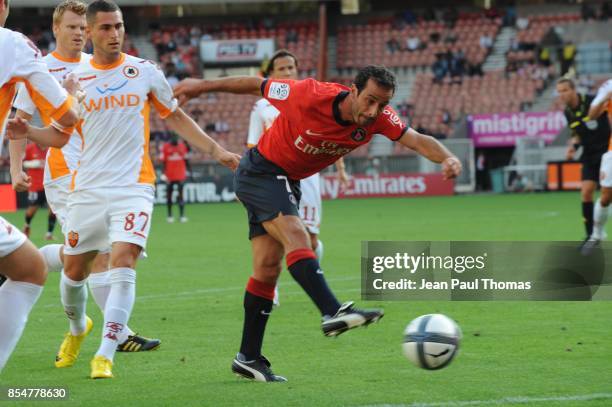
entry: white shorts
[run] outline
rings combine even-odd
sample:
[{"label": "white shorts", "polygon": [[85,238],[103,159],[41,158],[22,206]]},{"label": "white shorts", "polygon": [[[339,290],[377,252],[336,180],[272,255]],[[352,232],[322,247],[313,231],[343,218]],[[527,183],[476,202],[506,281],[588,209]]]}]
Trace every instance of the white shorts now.
[{"label": "white shorts", "polygon": [[607,151],[602,157],[600,167],[600,186],[608,188],[612,188],[612,151]]},{"label": "white shorts", "polygon": [[70,190],[71,176],[65,176],[58,179],[49,184],[45,185],[45,190],[47,202],[50,208],[56,216],[60,224],[64,236],[66,233],[65,227],[67,218],[67,206]]},{"label": "white shorts", "polygon": [[300,201],[299,210],[300,216],[304,223],[309,233],[314,234],[319,234],[321,220],[322,218],[322,205],[320,187],[320,177],[318,173],[300,181],[302,195]]},{"label": "white shorts", "polygon": [[99,188],[71,192],[68,201],[68,211],[64,252],[70,256],[92,251],[103,251],[109,247],[115,242],[122,242],[133,243],[145,249],[151,223],[153,210],[154,196],[153,186],[140,186],[117,188]]},{"label": "white shorts", "polygon": [[6,257],[23,245],[27,239],[25,235],[17,228],[12,225],[7,221],[4,218],[0,217],[0,257]]}]

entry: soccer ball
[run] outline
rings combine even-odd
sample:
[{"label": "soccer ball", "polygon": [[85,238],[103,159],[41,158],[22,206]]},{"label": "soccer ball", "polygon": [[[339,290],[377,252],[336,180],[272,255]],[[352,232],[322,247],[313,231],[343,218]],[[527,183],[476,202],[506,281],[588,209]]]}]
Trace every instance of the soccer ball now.
[{"label": "soccer ball", "polygon": [[427,314],[414,319],[406,328],[404,332],[404,340],[402,346],[404,355],[414,364],[419,367],[430,370],[440,369],[446,367],[453,359],[459,349],[459,345],[462,335],[460,328],[453,320],[442,314]]}]

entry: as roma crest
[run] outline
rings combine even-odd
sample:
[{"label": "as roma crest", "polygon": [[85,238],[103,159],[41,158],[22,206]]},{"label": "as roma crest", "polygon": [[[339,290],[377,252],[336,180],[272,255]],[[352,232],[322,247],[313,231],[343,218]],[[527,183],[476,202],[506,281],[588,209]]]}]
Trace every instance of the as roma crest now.
[{"label": "as roma crest", "polygon": [[358,129],[354,130],[350,137],[351,137],[352,140],[356,142],[361,142],[365,140],[367,134],[365,129],[361,128],[356,128]]},{"label": "as roma crest", "polygon": [[73,248],[77,246],[79,239],[79,235],[77,232],[71,231],[70,231],[67,236],[68,242],[71,248],[72,247]]},{"label": "as roma crest", "polygon": [[136,67],[127,65],[123,69],[123,73],[128,79],[132,79],[138,76],[139,75],[139,71]]}]

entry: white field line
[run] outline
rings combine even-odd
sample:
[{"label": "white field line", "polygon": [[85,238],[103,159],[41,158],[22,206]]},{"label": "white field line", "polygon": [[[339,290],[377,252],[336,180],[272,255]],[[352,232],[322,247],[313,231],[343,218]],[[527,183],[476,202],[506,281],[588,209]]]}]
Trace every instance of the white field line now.
[{"label": "white field line", "polygon": [[[137,296],[136,302],[168,298],[185,299],[195,296],[204,296],[212,294],[232,292],[243,292],[245,285],[240,286],[212,288],[207,288],[185,291],[160,294]],[[331,283],[335,282],[360,280],[361,276],[356,277],[332,278],[325,280]],[[281,290],[281,296],[283,293],[292,294],[297,294],[303,292],[302,290]],[[58,297],[58,304],[46,304],[40,308],[62,307]],[[345,289],[333,290],[338,292],[361,291],[361,287],[357,289]],[[289,282],[279,285],[279,287],[288,286],[297,286],[297,283],[293,282]]]},{"label": "white field line", "polygon": [[571,396],[531,397],[525,396],[507,397],[499,399],[462,401],[431,402],[404,404],[380,404],[361,406],[362,407],[452,407],[502,405],[527,404],[536,403],[566,402],[585,401],[608,400],[612,400],[612,393],[592,393],[594,394],[575,395]]}]

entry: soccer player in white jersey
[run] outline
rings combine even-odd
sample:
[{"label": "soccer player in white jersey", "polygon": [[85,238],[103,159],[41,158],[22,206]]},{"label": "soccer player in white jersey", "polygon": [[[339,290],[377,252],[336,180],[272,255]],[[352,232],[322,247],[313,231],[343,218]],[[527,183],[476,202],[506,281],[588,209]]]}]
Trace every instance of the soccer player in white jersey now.
[{"label": "soccer player in white jersey", "polygon": [[[3,28],[9,13],[9,0],[0,0],[0,151],[4,137],[6,121],[18,83],[23,83],[38,107],[53,119],[52,126],[39,131],[52,135],[55,140],[66,142],[78,119],[77,113],[73,106],[73,100],[49,73],[46,66],[42,61],[40,51],[22,34]],[[35,247],[18,229],[0,217],[0,271],[7,279],[0,289],[0,372],[4,368],[24,329],[29,313],[40,295],[46,279],[46,268],[43,258]],[[14,122],[9,120],[8,132],[12,133]]]},{"label": "soccer player in white jersey", "polygon": [[[125,31],[122,14],[116,3],[105,0],[96,0],[87,7],[87,33],[94,46],[93,56],[73,71],[85,95],[81,108],[81,127],[84,145],[79,164],[72,178],[71,192],[68,199],[67,231],[61,289],[62,302],[70,323],[70,336],[83,335],[92,323],[86,315],[86,282],[90,264],[98,252],[112,244],[110,277],[111,287],[105,308],[101,343],[91,363],[91,378],[112,378],[113,359],[118,343],[118,338],[128,322],[135,299],[136,262],[147,241],[153,208],[155,172],[149,155],[149,115],[152,107],[157,111],[170,129],[200,150],[211,155],[223,165],[235,170],[240,157],[223,149],[209,137],[179,108],[172,89],[155,63],[121,53]],[[61,346],[57,360],[69,359],[73,364],[82,342],[65,339],[70,346]]]},{"label": "soccer player in white jersey", "polygon": [[[56,7],[53,14],[53,31],[56,42],[56,49],[43,58],[49,68],[49,72],[60,82],[76,68],[80,63],[88,60],[91,56],[82,52],[85,42],[86,21],[85,16],[87,5],[79,0],[65,0]],[[60,149],[50,147],[45,161],[44,186],[49,206],[57,216],[65,235],[68,196],[70,191],[71,176],[77,166],[82,148],[82,135],[75,131],[66,145]],[[110,292],[109,269],[110,247],[97,255],[92,264],[91,274],[88,280],[88,285],[96,303],[103,313]],[[11,154],[11,175],[13,186],[17,191],[26,191],[30,180],[24,172],[21,158],[25,150],[25,140],[16,140],[10,142]],[[161,342],[157,339],[150,339],[135,333],[127,326],[118,340],[118,350],[130,352],[152,350],[158,348]],[[40,249],[46,261],[49,271],[60,271],[63,266],[63,244],[50,244]],[[18,116],[30,121],[37,109],[25,89],[21,88],[14,103]],[[56,361],[56,367],[65,367],[71,358],[65,358]],[[84,340],[84,335],[66,336],[71,340]],[[42,120],[47,123],[49,118],[43,116]]]},{"label": "soccer player in white jersey", "polygon": [[[609,206],[612,199],[612,138],[608,150],[602,157],[600,167],[600,177],[601,195],[594,208],[594,220],[593,233],[589,240],[595,242],[606,239],[605,227],[609,213]],[[607,111],[608,119],[612,121],[612,79],[609,79],[600,86],[594,100],[591,103],[589,111],[589,118],[595,120]]]},{"label": "soccer player in white jersey", "polygon": [[[320,175],[317,173],[300,181],[302,195],[299,204],[299,210],[300,216],[309,234],[312,247],[316,254],[319,261],[323,258],[323,244],[318,238],[322,216],[322,206],[320,186]],[[279,112],[267,99],[261,98],[255,104],[251,112],[247,144],[249,148],[256,146],[262,134],[271,127]],[[298,79],[298,58],[288,50],[282,49],[275,52],[271,58],[265,71],[266,77],[274,79]],[[336,163],[339,179],[344,187],[348,181],[343,160],[341,157]],[[279,305],[278,291],[276,288],[275,293],[274,304]]]}]

